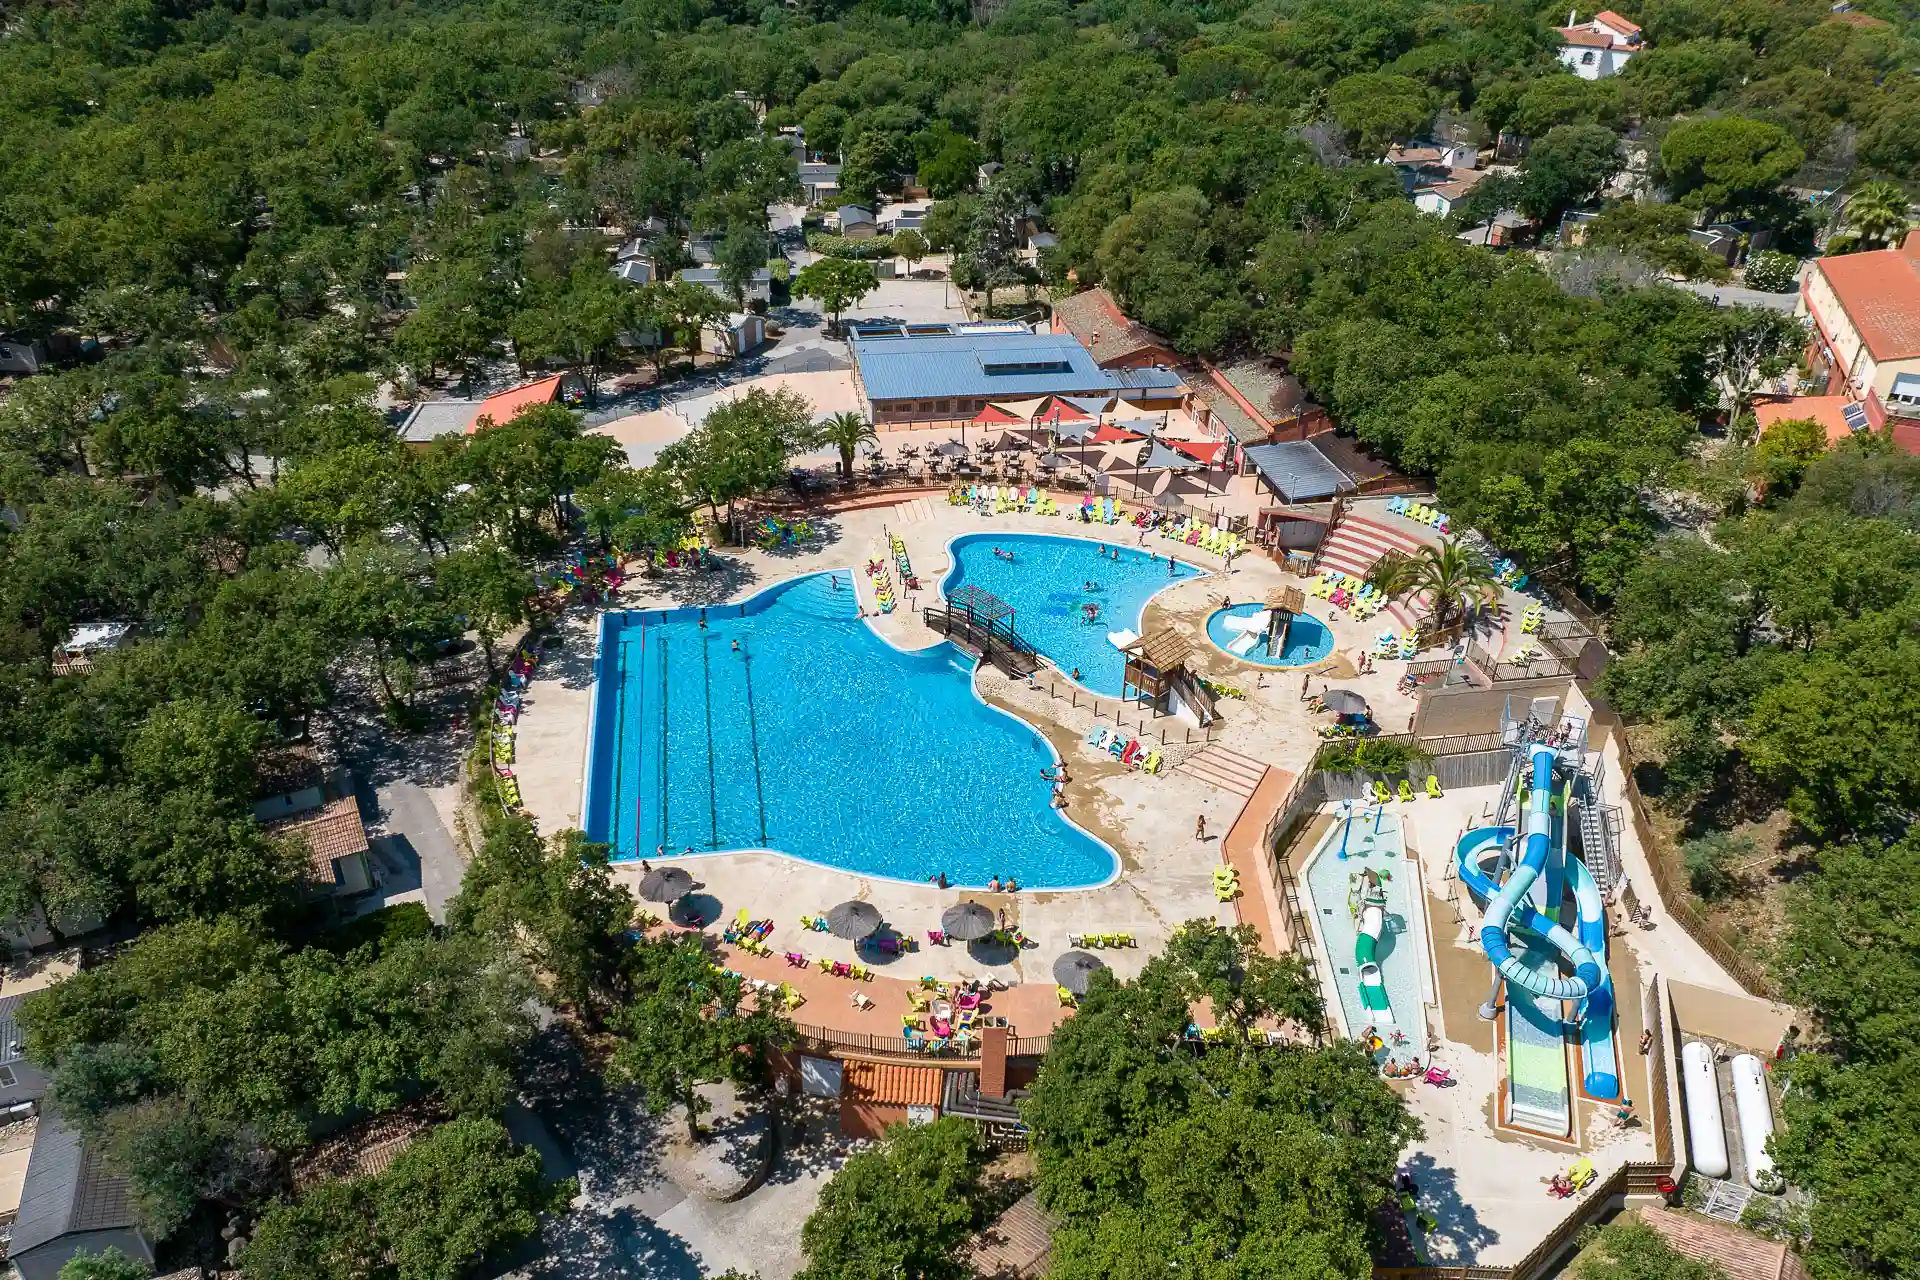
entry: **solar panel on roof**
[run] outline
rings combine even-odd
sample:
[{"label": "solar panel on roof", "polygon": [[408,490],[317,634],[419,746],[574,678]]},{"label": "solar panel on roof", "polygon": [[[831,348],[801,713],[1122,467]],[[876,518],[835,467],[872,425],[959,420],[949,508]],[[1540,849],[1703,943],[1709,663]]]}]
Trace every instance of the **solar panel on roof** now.
[{"label": "solar panel on roof", "polygon": [[1848,403],[1842,407],[1843,420],[1849,429],[1856,432],[1868,429],[1870,423],[1864,406],[1858,403]]}]

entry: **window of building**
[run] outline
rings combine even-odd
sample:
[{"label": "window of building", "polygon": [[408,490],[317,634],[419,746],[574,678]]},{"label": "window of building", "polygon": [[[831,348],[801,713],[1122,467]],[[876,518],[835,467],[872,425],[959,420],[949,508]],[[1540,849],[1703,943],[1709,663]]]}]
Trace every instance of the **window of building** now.
[{"label": "window of building", "polygon": [[918,411],[924,414],[933,412],[934,401],[920,401],[918,404]]},{"label": "window of building", "polygon": [[0,1088],[11,1089],[17,1084],[17,1077],[10,1066],[0,1066]]},{"label": "window of building", "polygon": [[945,415],[951,412],[951,401],[943,399],[936,402],[935,412]]},{"label": "window of building", "polygon": [[1920,405],[1920,374],[1901,374],[1896,376],[1890,392],[1890,400],[1905,405]]},{"label": "window of building", "polygon": [[1596,60],[1596,54],[1590,50],[1583,53],[1581,59],[1582,65],[1593,65]]}]

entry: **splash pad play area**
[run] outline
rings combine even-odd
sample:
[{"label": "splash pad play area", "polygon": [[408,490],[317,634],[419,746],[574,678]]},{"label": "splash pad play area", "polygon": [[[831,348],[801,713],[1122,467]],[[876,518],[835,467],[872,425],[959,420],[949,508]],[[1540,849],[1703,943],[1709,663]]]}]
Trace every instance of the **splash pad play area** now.
[{"label": "splash pad play area", "polygon": [[1427,1047],[1426,1009],[1433,999],[1416,862],[1407,855],[1400,816],[1384,806],[1346,802],[1307,862],[1303,879],[1312,904],[1312,918],[1338,999],[1336,1011],[1345,1034],[1368,1045],[1385,1075],[1406,1076],[1417,1072]]},{"label": "splash pad play area", "polygon": [[[1615,997],[1609,969],[1603,895],[1584,861],[1568,853],[1567,829],[1577,787],[1585,781],[1586,723],[1579,717],[1542,716],[1530,705],[1523,715],[1510,703],[1503,716],[1502,736],[1514,757],[1493,823],[1466,831],[1455,844],[1456,871],[1482,913],[1478,944],[1494,969],[1494,989],[1479,1012],[1484,1020],[1502,1019],[1506,1072],[1501,1123],[1549,1136],[1566,1137],[1571,1133],[1575,1079],[1585,1097],[1606,1103],[1623,1099],[1615,1039]],[[1525,814],[1520,826],[1508,822],[1509,812]]]}]

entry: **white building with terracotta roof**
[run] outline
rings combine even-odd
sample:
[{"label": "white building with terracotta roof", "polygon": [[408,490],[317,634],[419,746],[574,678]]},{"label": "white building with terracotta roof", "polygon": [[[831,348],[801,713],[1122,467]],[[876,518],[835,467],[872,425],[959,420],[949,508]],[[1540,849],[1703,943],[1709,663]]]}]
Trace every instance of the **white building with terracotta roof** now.
[{"label": "white building with terracotta roof", "polygon": [[1570,11],[1567,26],[1557,29],[1562,41],[1558,59],[1583,80],[1597,80],[1618,74],[1643,43],[1640,27],[1611,10],[1601,10],[1585,23],[1577,23],[1577,11]]},{"label": "white building with terracotta roof", "polygon": [[1890,426],[1895,440],[1909,452],[1920,452],[1920,233],[1911,233],[1900,248],[1817,259],[1802,282],[1799,313],[1813,323],[1806,359],[1816,385],[1828,396],[1844,396],[1862,405],[1872,428]]}]

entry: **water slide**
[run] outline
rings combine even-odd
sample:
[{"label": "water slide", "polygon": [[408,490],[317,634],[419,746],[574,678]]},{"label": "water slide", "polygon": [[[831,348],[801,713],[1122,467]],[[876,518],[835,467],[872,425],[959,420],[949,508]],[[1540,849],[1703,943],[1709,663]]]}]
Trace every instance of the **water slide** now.
[{"label": "water slide", "polygon": [[[1487,902],[1481,930],[1481,946],[1508,986],[1542,998],[1580,1001],[1586,1092],[1593,1097],[1610,1100],[1619,1096],[1618,1070],[1612,1041],[1613,993],[1603,959],[1605,944],[1604,906],[1595,884],[1578,859],[1565,859],[1576,899],[1578,936],[1553,920],[1540,908],[1557,908],[1557,903],[1530,900],[1553,852],[1551,803],[1555,750],[1538,743],[1530,748],[1532,787],[1520,859],[1503,885],[1495,886],[1489,873],[1512,828],[1483,828],[1468,833],[1457,848],[1461,878]],[[1575,971],[1571,978],[1531,966],[1513,952],[1507,933],[1514,925],[1538,935],[1563,956]]]},{"label": "water slide", "polygon": [[1384,887],[1373,870],[1354,873],[1350,892],[1356,912],[1355,960],[1358,967],[1359,993],[1363,1009],[1376,1026],[1393,1024],[1393,1013],[1378,960],[1380,943],[1384,933],[1386,896]]}]

